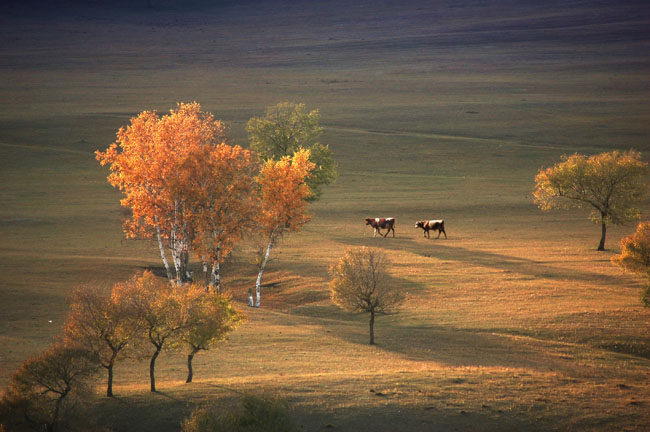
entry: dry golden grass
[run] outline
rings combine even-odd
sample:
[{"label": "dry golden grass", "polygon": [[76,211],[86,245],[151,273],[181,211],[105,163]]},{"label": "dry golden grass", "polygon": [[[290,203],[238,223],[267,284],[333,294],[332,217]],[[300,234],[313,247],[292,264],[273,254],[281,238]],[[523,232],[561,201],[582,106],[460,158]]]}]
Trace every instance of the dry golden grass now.
[{"label": "dry golden grass", "polygon": [[[330,145],[340,165],[340,177],[312,207],[314,219],[302,232],[283,238],[263,279],[262,310],[246,308],[246,291],[254,283],[253,240],[242,246],[224,267],[225,283],[250,319],[219,348],[195,357],[195,384],[184,384],[186,358],[180,353],[164,353],[157,364],[159,393],[149,394],[146,362],[131,359],[115,366],[115,399],[102,398],[102,381],[87,409],[85,430],[174,431],[195,404],[212,403],[230,407],[241,392],[273,391],[288,399],[303,430],[631,430],[650,430],[650,311],[640,306],[639,295],[644,280],[622,273],[608,262],[619,242],[633,227],[612,227],[604,253],[595,252],[599,233],[581,212],[542,214],[530,201],[534,174],[566,153],[633,148],[650,155],[648,116],[648,27],[645,2],[631,1],[614,6],[592,2],[557,4],[552,12],[533,1],[495,7],[441,2],[339,3],[326,7],[318,3],[237,3],[184,11],[170,6],[152,11],[98,10],[42,16],[3,15],[0,82],[0,289],[0,387],[25,358],[42,350],[61,332],[71,287],[86,284],[110,285],[146,268],[162,271],[154,244],[122,240],[119,194],[111,189],[91,152],[108,147],[118,127],[143,109],[168,110],[175,102],[196,100],[230,125],[233,142],[245,143],[244,122],[268,105],[285,100],[301,101],[321,110],[325,132],[322,141]],[[385,248],[393,259],[392,274],[409,299],[398,315],[377,318],[375,347],[367,346],[367,317],[344,313],[329,302],[327,269],[347,248],[362,245]],[[396,238],[373,238],[363,219],[376,216],[397,217]],[[424,218],[444,218],[449,239],[424,239],[413,223]],[[650,218],[646,199],[643,218]]]}]

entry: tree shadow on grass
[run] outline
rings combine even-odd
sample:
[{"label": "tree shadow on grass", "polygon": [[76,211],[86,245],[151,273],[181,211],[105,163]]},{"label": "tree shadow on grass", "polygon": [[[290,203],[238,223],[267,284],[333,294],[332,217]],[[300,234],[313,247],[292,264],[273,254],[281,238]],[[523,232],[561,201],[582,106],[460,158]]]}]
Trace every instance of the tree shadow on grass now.
[{"label": "tree shadow on grass", "polygon": [[376,238],[349,238],[341,236],[333,236],[336,241],[352,246],[367,246],[381,248],[386,250],[407,252],[428,258],[435,258],[445,261],[450,261],[472,266],[501,270],[510,273],[514,273],[536,278],[549,278],[561,280],[589,282],[599,285],[610,286],[620,283],[620,278],[604,274],[588,272],[583,270],[558,268],[545,262],[531,259],[478,250],[472,250],[459,245],[456,239],[428,239],[417,241],[410,237],[380,239]]}]

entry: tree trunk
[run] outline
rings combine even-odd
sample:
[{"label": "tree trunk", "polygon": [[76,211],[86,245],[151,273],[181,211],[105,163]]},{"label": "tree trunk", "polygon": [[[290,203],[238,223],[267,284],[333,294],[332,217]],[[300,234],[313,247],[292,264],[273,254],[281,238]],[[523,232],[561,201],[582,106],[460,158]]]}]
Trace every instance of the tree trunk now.
[{"label": "tree trunk", "polygon": [[150,391],[152,392],[156,392],[155,381],[155,362],[157,358],[161,351],[161,347],[156,346],[156,350],[152,356],[150,363],[150,388],[151,386]]},{"label": "tree trunk", "polygon": [[106,396],[109,397],[113,397],[113,366],[115,363],[115,357],[117,357],[117,353],[113,353],[110,360],[108,362],[108,366],[105,367],[108,371],[108,382],[106,385]]},{"label": "tree trunk", "polygon": [[[190,275],[189,268],[189,251],[185,248],[183,251],[182,255],[183,259],[183,267],[185,276],[184,280],[187,281],[191,282],[192,280],[191,273]],[[184,242],[184,247],[187,247],[185,244]]]},{"label": "tree trunk", "polygon": [[[261,303],[261,279],[265,269],[271,251],[274,245],[275,239],[275,229],[270,236],[269,241],[265,255],[260,267],[256,282],[256,296],[255,307],[259,308]],[[252,306],[252,292],[249,296],[249,306]]]},{"label": "tree trunk", "polygon": [[183,275],[181,267],[181,254],[179,248],[178,241],[176,238],[176,234],[175,229],[172,233],[172,243],[171,248],[172,256],[174,264],[175,272],[176,277],[175,278],[177,285],[182,285],[182,277]]},{"label": "tree trunk", "polygon": [[221,292],[220,266],[220,251],[221,247],[219,243],[216,252],[216,257],[213,263],[212,268],[210,283],[210,287],[215,288],[217,292]]},{"label": "tree trunk", "polygon": [[601,212],[601,237],[599,245],[597,250],[600,251],[604,251],[605,249],[605,243],[607,226],[605,220],[605,214]]},{"label": "tree trunk", "polygon": [[194,356],[198,351],[197,349],[193,349],[191,353],[189,353],[187,358],[188,374],[186,381],[186,383],[191,383],[193,378],[193,372],[192,361]]},{"label": "tree trunk", "polygon": [[374,309],[370,311],[370,319],[369,326],[370,336],[370,340],[369,344],[371,345],[375,345],[374,338],[374,329],[375,313]]},{"label": "tree trunk", "polygon": [[157,217],[155,217],[156,229],[158,244],[160,252],[166,272],[168,280],[172,283],[174,281],[169,264],[167,260],[161,234],[160,228],[158,225]]},{"label": "tree trunk", "polygon": [[52,417],[51,423],[47,424],[46,428],[48,432],[52,432],[56,431],[57,427],[57,423],[59,422],[60,410],[63,400],[66,396],[70,390],[69,386],[59,397],[55,402],[55,407],[53,412]]},{"label": "tree trunk", "polygon": [[210,278],[208,274],[208,264],[206,258],[207,257],[202,257],[203,271],[204,276],[204,280],[208,285],[210,282]]}]

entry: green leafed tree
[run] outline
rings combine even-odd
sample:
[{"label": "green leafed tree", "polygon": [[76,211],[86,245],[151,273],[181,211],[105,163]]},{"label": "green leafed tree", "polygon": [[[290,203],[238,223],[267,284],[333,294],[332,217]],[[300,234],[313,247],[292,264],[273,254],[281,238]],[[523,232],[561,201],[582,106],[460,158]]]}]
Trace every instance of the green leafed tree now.
[{"label": "green leafed tree", "polygon": [[310,175],[306,182],[311,191],[310,201],[318,200],[322,193],[322,187],[333,182],[337,177],[337,169],[329,147],[318,142],[323,130],[320,124],[320,114],[318,110],[308,111],[303,103],[283,102],[267,108],[264,117],[254,117],[249,120],[246,127],[251,149],[258,153],[264,161],[271,159],[276,160],[292,155],[301,148],[311,150],[310,160],[316,167]]},{"label": "green leafed tree", "polygon": [[401,290],[391,282],[386,269],[391,264],[383,252],[376,249],[363,247],[348,249],[337,263],[330,267],[330,274],[332,278],[330,284],[330,292],[332,301],[341,308],[351,311],[369,313],[370,317],[369,327],[370,335],[370,344],[374,346],[374,324],[376,314],[385,315],[394,313],[397,307],[403,302],[404,298]]},{"label": "green leafed tree", "polygon": [[621,253],[612,257],[612,262],[627,271],[639,274],[644,275],[648,278],[648,284],[642,294],[642,301],[645,307],[650,307],[650,220],[639,224],[635,232],[631,235],[623,238],[620,243]]},{"label": "green leafed tree", "polygon": [[640,153],[631,150],[607,152],[587,157],[579,154],[562,157],[562,161],[549,168],[542,168],[535,177],[534,202],[543,210],[557,209],[574,207],[591,209],[590,219],[601,226],[601,238],[597,249],[602,252],[605,248],[606,231],[609,224],[623,224],[640,218],[640,202],[647,189],[646,178],[648,164],[642,161]]}]

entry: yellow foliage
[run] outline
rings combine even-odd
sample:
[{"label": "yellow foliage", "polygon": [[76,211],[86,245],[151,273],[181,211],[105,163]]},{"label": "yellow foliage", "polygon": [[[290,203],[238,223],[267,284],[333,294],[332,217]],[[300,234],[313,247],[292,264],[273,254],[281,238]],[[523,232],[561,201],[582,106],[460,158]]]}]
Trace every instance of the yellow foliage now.
[{"label": "yellow foliage", "polygon": [[592,209],[591,219],[597,222],[618,224],[637,219],[640,213],[639,202],[646,190],[645,177],[647,173],[647,163],[642,161],[640,153],[633,151],[613,151],[594,155],[589,157],[578,154],[563,156],[562,161],[552,167],[540,170],[535,179],[534,202],[543,210],[573,207],[587,207]]},{"label": "yellow foliage", "polygon": [[625,270],[637,273],[646,274],[650,279],[650,220],[639,224],[634,234],[623,238],[620,243],[621,253],[611,258],[612,262]]}]

